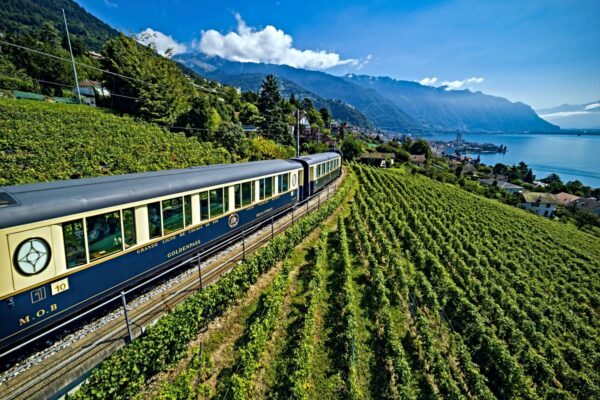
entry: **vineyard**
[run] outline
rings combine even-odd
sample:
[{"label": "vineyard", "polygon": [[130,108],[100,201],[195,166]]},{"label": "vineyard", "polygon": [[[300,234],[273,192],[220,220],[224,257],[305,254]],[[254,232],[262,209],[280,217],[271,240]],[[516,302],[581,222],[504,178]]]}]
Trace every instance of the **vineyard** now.
[{"label": "vineyard", "polygon": [[121,116],[96,108],[0,98],[0,186],[36,182],[179,168],[230,161],[230,155],[225,149],[217,147],[210,143],[201,143],[182,134],[172,133],[156,125]]},{"label": "vineyard", "polygon": [[[285,240],[286,245],[258,270],[273,268],[273,274],[253,300],[245,289],[227,297],[230,308],[222,319],[199,340],[190,340],[194,332],[167,336],[167,322],[152,332],[178,344],[170,361],[161,360],[162,373],[155,364],[134,366],[142,348],[133,349],[128,362],[125,351],[112,358],[84,389],[84,394],[126,393],[140,398],[263,399],[430,399],[600,399],[599,309],[600,305],[600,242],[593,237],[556,223],[400,169],[385,170],[353,165],[343,191],[315,218]],[[225,305],[203,305],[194,300],[202,315],[214,314],[213,307],[224,310]],[[247,287],[246,269],[258,258],[232,277]],[[243,294],[247,299],[232,305],[233,298]],[[335,216],[324,219],[338,205]],[[153,354],[157,350],[149,347],[144,353]],[[269,267],[279,259],[279,267]],[[149,377],[151,384],[142,384]]]},{"label": "vineyard", "polygon": [[495,203],[420,176],[355,167],[361,184],[348,222],[357,250],[355,254],[364,270],[365,311],[372,329],[372,356],[378,368],[374,377],[377,398],[516,398],[535,399],[558,398],[598,398],[600,384],[598,342],[600,243],[597,239],[515,209]]}]

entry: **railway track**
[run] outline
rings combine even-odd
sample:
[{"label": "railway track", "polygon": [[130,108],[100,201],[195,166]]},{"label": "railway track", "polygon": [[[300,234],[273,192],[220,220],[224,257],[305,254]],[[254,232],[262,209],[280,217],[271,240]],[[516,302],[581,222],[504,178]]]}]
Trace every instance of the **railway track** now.
[{"label": "railway track", "polygon": [[[125,345],[129,339],[129,332],[124,313],[124,307],[117,307],[112,311],[98,318],[74,332],[68,334],[49,346],[15,365],[0,374],[0,398],[8,400],[23,399],[59,399],[82,383],[92,370],[96,366],[113,352]],[[324,190],[304,204],[290,211],[266,225],[201,262],[197,261],[182,263],[180,268],[182,272],[162,282],[146,292],[129,301],[126,307],[132,338],[138,337],[150,326],[193,293],[215,282],[222,276],[231,270],[247,255],[266,244],[274,235],[283,231],[298,218],[316,209],[333,194],[344,175],[341,176]]]}]

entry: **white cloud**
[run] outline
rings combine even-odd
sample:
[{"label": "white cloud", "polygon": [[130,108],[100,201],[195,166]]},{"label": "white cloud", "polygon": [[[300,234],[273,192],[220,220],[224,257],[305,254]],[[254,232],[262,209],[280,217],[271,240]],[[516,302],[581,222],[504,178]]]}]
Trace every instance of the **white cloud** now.
[{"label": "white cloud", "polygon": [[174,40],[172,36],[156,31],[151,28],[148,28],[136,35],[137,41],[145,45],[153,45],[158,53],[170,57],[179,54],[187,52],[187,46]]},{"label": "white cloud", "polygon": [[[212,29],[203,32],[200,41],[197,45],[198,49],[208,55],[218,56],[229,60],[241,62],[259,62],[288,65],[294,67],[318,70],[328,69],[340,65],[360,65],[361,61],[354,59],[342,59],[339,54],[325,51],[301,50],[293,48],[293,38],[282,30],[268,25],[260,31],[247,26],[239,14],[235,15],[238,24],[237,31],[224,34]],[[366,62],[371,59],[368,56]]]},{"label": "white cloud", "polygon": [[444,89],[448,91],[453,90],[457,90],[461,88],[466,84],[478,84],[483,82],[485,78],[479,77],[472,77],[464,80],[445,81],[441,83],[441,86],[446,88]]},{"label": "white cloud", "polygon": [[110,1],[111,0],[104,0],[104,3],[106,7],[111,8],[117,8],[118,6],[119,5],[115,3]]},{"label": "white cloud", "polygon": [[361,69],[371,61],[373,57],[370,53],[366,58],[360,61],[356,66],[356,70],[360,70]]},{"label": "white cloud", "polygon": [[547,114],[540,115],[540,117],[545,118],[568,117],[578,115],[586,115],[595,114],[589,111],[568,111],[566,112],[558,112]]},{"label": "white cloud", "polygon": [[584,107],[585,110],[592,110],[598,108],[600,108],[600,103],[591,103],[593,104],[589,104]]},{"label": "white cloud", "polygon": [[421,85],[428,86],[434,86],[438,79],[437,77],[426,77],[417,82],[420,83]]}]

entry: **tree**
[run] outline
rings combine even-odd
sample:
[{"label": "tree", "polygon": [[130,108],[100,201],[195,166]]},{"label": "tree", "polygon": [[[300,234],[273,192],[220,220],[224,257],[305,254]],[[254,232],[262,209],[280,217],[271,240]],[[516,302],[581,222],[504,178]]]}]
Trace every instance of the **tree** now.
[{"label": "tree", "polygon": [[565,191],[572,194],[582,197],[588,197],[590,193],[591,189],[590,187],[583,185],[582,181],[576,180],[574,181],[570,181],[565,184]]},{"label": "tree", "polygon": [[341,150],[345,159],[350,161],[354,159],[359,157],[363,152],[363,147],[362,143],[352,136],[348,135],[341,146]]},{"label": "tree", "polygon": [[541,178],[541,182],[543,182],[547,184],[548,185],[546,189],[550,192],[553,193],[557,193],[561,192],[565,190],[564,184],[563,184],[561,179],[557,174],[553,173],[542,179]]},{"label": "tree", "polygon": [[258,108],[253,103],[245,102],[241,105],[239,117],[240,122],[244,125],[252,125],[259,126],[263,119]]},{"label": "tree", "polygon": [[319,111],[319,112],[326,127],[329,127],[331,122],[331,116],[329,110],[326,108],[321,108]]},{"label": "tree", "polygon": [[554,173],[551,173],[551,174],[540,180],[540,181],[548,184],[555,183],[559,183],[563,184],[562,183],[561,177]]},{"label": "tree", "polygon": [[295,151],[294,147],[281,145],[271,140],[261,137],[257,137],[250,139],[250,148],[249,152],[250,156],[250,160],[275,159],[287,159],[295,156]]},{"label": "tree", "polygon": [[191,130],[191,134],[198,137],[202,141],[214,141],[215,139],[214,133],[218,130],[222,120],[216,109],[211,105],[210,98],[205,95],[198,95],[192,99],[191,104],[190,111],[182,115],[177,121],[177,125],[193,128],[195,130]]},{"label": "tree", "polygon": [[219,130],[215,135],[216,142],[227,149],[231,153],[236,156],[237,160],[249,157],[250,155],[250,143],[245,136],[243,130],[240,126],[230,122],[225,122],[220,125]]},{"label": "tree", "polygon": [[134,79],[117,78],[107,74],[105,80],[114,84],[114,91],[118,94],[136,98],[137,101],[121,97],[119,101],[113,103],[117,109],[139,115],[147,120],[171,125],[183,114],[190,110],[193,93],[192,87],[181,71],[173,61],[159,55],[151,48],[140,45],[132,38],[122,34],[106,42],[103,51],[104,58],[102,62],[105,69]]},{"label": "tree", "polygon": [[301,103],[300,105],[301,109],[308,112],[309,111],[314,108],[312,101],[311,102],[310,98],[304,98]]},{"label": "tree", "polygon": [[286,119],[281,107],[281,97],[275,77],[268,74],[262,84],[259,96],[258,107],[264,119],[260,125],[260,131],[277,142],[282,144],[289,145],[293,145],[293,137],[288,132]]},{"label": "tree", "polygon": [[416,154],[425,155],[427,159],[430,159],[432,154],[431,149],[428,142],[423,139],[419,139],[415,141],[410,145],[410,153],[412,154]]},{"label": "tree", "polygon": [[531,183],[535,180],[535,176],[534,176],[531,168],[529,168],[527,172],[527,173],[524,178],[523,177],[524,182]]}]

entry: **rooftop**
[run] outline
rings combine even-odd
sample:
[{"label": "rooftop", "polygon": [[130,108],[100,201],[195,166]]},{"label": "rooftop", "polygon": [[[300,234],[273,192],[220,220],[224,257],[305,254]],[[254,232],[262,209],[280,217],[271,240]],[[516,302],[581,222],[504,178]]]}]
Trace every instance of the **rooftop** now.
[{"label": "rooftop", "polygon": [[360,158],[367,159],[385,159],[389,158],[392,159],[396,158],[394,153],[388,153],[372,152],[368,152],[370,153],[366,153],[362,154]]},{"label": "rooftop", "polygon": [[556,196],[558,203],[562,205],[566,205],[576,200],[580,199],[580,197],[575,195],[564,192],[563,192],[556,194]]},{"label": "rooftop", "polygon": [[417,155],[411,154],[410,157],[410,161],[413,162],[425,162],[426,160],[426,156],[424,155]]},{"label": "rooftop", "polygon": [[525,199],[525,202],[530,203],[556,204],[557,202],[556,196],[550,193],[540,192],[525,192],[523,195]]}]

